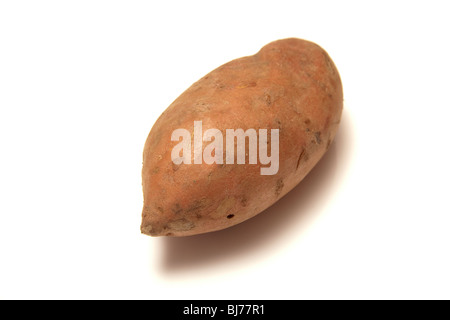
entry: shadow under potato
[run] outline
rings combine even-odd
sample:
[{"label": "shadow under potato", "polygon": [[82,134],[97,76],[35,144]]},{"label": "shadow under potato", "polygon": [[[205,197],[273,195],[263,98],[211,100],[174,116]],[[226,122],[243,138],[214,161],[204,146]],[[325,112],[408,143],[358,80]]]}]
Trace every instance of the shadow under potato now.
[{"label": "shadow under potato", "polygon": [[320,212],[319,206],[323,204],[332,197],[336,189],[333,185],[333,181],[337,168],[338,155],[343,151],[348,151],[350,125],[343,112],[341,124],[335,140],[321,160],[303,180],[303,181],[274,204],[256,216],[235,226],[222,230],[199,235],[185,237],[161,238],[163,249],[162,272],[169,273],[177,270],[194,268],[237,258],[242,255],[247,255],[267,247],[272,247],[271,243],[280,238],[290,225],[299,225],[299,232],[303,231],[300,225],[306,217]]}]

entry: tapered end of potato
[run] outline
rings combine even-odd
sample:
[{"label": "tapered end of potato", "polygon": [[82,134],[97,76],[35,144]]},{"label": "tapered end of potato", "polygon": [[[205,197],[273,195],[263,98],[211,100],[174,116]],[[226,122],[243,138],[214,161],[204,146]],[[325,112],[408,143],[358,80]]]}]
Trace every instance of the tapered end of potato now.
[{"label": "tapered end of potato", "polygon": [[152,220],[150,215],[149,217],[149,212],[148,207],[144,206],[142,213],[142,219],[140,229],[142,234],[143,234],[151,236],[158,236],[162,235],[158,231],[154,226],[156,222]]},{"label": "tapered end of potato", "polygon": [[[163,229],[157,226],[161,224],[157,221],[153,221],[154,219],[146,213],[146,207],[144,207],[140,229],[142,234],[143,234],[155,237],[160,236],[171,236],[172,234],[168,231]],[[162,232],[165,231],[167,232]]]},{"label": "tapered end of potato", "polygon": [[195,223],[183,217],[179,217],[163,216],[151,211],[148,206],[144,206],[142,214],[141,233],[151,236],[155,237],[162,236],[183,236],[195,234],[200,232],[193,230],[196,226]]},{"label": "tapered end of potato", "polygon": [[163,230],[160,228],[156,228],[154,227],[150,224],[141,224],[141,233],[147,235],[154,237],[165,236],[174,236],[174,234],[169,231],[165,230]]},{"label": "tapered end of potato", "polygon": [[150,225],[145,225],[141,224],[140,230],[141,228],[141,233],[144,234],[151,236],[155,235],[152,232],[152,226]]}]

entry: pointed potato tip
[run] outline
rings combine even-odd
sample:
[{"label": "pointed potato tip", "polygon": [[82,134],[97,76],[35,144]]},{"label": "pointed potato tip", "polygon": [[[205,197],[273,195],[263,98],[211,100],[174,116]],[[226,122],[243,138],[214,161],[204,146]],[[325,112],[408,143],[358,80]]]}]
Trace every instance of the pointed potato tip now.
[{"label": "pointed potato tip", "polygon": [[158,236],[155,231],[150,224],[144,225],[142,224],[140,228],[142,234],[148,235],[151,236]]}]

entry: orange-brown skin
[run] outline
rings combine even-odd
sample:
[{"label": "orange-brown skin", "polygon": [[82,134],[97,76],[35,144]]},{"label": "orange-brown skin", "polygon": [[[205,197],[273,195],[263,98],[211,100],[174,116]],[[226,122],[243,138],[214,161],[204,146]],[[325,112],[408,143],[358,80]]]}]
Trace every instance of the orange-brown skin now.
[{"label": "orange-brown skin", "polygon": [[[153,126],[144,147],[142,173],[144,200],[142,216],[141,232],[153,236],[185,236],[209,232],[226,228],[253,217],[281,198],[301,181],[325,153],[336,134],[343,106],[343,91],[338,71],[326,52],[316,44],[300,39],[291,38],[272,42],[265,46],[255,55],[234,60],[223,65],[208,74],[195,83],[176,99],[162,114]],[[209,128],[217,128],[223,133],[225,146],[225,129],[256,129],[279,129],[279,171],[274,175],[260,175],[260,168],[269,165],[249,164],[246,157],[246,164],[187,164],[175,165],[171,159],[171,151],[178,141],[171,141],[171,134],[176,129],[183,128],[193,133],[194,121],[202,121],[203,133]],[[204,147],[210,142],[202,142]]]}]

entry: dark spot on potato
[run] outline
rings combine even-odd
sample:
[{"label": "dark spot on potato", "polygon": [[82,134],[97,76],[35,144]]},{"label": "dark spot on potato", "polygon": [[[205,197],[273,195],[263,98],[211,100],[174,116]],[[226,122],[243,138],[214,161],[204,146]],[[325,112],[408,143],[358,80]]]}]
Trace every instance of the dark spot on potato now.
[{"label": "dark spot on potato", "polygon": [[172,163],[172,168],[174,172],[178,170],[179,169],[181,164],[179,165],[178,165],[173,162]]},{"label": "dark spot on potato", "polygon": [[329,148],[331,143],[331,139],[328,139],[326,147],[327,151]]},{"label": "dark spot on potato", "polygon": [[296,170],[297,170],[301,161],[304,156],[306,151],[305,152],[305,148],[302,148],[302,151],[301,151],[297,161]]},{"label": "dark spot on potato", "polygon": [[178,203],[174,205],[172,209],[172,212],[175,214],[179,214],[183,211],[179,203]]},{"label": "dark spot on potato", "polygon": [[276,121],[278,129],[281,129],[282,127],[282,125],[281,120],[277,119],[276,120]]},{"label": "dark spot on potato", "polygon": [[160,213],[164,213],[164,209],[161,207],[157,207],[157,209]]},{"label": "dark spot on potato", "polygon": [[236,215],[232,214],[228,214],[230,215],[227,215],[227,219],[230,219],[234,217]]},{"label": "dark spot on potato", "polygon": [[171,236],[175,235],[171,232],[170,232],[165,235],[167,236]]},{"label": "dark spot on potato", "polygon": [[315,139],[317,144],[321,144],[322,140],[321,139],[321,132],[316,132],[314,133]]},{"label": "dark spot on potato", "polygon": [[152,174],[156,174],[159,173],[160,169],[161,168],[157,167],[152,170]]},{"label": "dark spot on potato", "polygon": [[276,184],[275,193],[276,197],[278,197],[280,195],[282,190],[284,186],[284,183],[282,179],[279,179]]},{"label": "dark spot on potato", "polygon": [[232,196],[228,196],[222,200],[212,214],[210,214],[210,217],[215,218],[219,218],[221,219],[228,214],[229,214],[234,211],[233,209],[235,205],[236,199],[236,198]]},{"label": "dark spot on potato", "polygon": [[307,127],[305,131],[307,132],[310,132],[310,129],[308,128]]},{"label": "dark spot on potato", "polygon": [[310,119],[307,119],[303,122],[307,125],[309,125],[311,123]]},{"label": "dark spot on potato", "polygon": [[309,160],[309,156],[308,153],[305,153],[303,157],[305,162]]},{"label": "dark spot on potato", "polygon": [[246,197],[245,196],[240,200],[242,201],[240,201],[242,206],[245,207],[247,206],[247,201],[248,201]]}]

